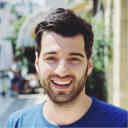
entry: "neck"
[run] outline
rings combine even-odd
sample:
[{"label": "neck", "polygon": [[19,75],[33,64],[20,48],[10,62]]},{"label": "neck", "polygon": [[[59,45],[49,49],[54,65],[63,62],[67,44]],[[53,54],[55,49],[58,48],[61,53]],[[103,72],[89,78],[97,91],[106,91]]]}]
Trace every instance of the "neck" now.
[{"label": "neck", "polygon": [[73,101],[69,103],[61,104],[57,104],[53,103],[48,97],[47,101],[44,106],[43,111],[44,116],[47,120],[53,124],[59,125],[63,125],[70,124],[77,121],[78,120],[87,112],[90,106],[92,101],[91,100],[84,92],[80,92],[82,93]]}]

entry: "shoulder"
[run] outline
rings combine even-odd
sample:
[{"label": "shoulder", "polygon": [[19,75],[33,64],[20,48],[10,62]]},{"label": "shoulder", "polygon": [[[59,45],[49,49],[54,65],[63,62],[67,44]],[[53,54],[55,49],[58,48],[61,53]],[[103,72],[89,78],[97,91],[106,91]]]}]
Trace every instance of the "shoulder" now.
[{"label": "shoulder", "polygon": [[37,104],[35,105],[34,105],[30,107],[28,107],[24,109],[14,112],[9,118],[6,125],[7,127],[8,128],[12,128],[13,127],[14,128],[20,125],[21,125],[21,121],[22,123],[26,121],[26,122],[31,121],[34,119],[32,118],[37,118],[37,115],[38,117],[42,107],[42,104]]},{"label": "shoulder", "polygon": [[98,110],[102,112],[106,112],[111,115],[112,114],[127,114],[128,112],[128,111],[121,108],[107,103],[96,99],[95,97],[94,99],[94,105]]},{"label": "shoulder", "polygon": [[112,105],[98,100],[94,98],[93,101],[94,102],[93,105],[94,109],[97,110],[97,116],[99,113],[101,117],[104,118],[105,118],[106,121],[114,122],[124,124],[128,123],[128,111],[118,107]]}]

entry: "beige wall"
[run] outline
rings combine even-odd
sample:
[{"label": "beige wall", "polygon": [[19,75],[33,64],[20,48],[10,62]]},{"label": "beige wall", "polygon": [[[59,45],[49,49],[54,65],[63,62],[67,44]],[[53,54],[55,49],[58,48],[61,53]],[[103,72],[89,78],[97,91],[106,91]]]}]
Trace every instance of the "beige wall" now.
[{"label": "beige wall", "polygon": [[120,24],[121,22],[120,33],[120,88],[121,93],[120,97],[121,95],[120,103],[121,107],[126,108],[128,109],[128,0],[120,0],[121,4],[121,19],[119,20],[121,20]]}]

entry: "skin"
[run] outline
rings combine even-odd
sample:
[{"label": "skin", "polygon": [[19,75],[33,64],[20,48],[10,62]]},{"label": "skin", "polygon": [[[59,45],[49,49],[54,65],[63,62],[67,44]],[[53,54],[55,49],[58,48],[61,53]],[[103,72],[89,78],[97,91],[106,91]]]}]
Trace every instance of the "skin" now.
[{"label": "skin", "polygon": [[[87,77],[90,73],[92,69],[92,63],[90,59],[88,61],[84,47],[84,39],[82,35],[80,34],[76,35],[72,37],[64,37],[55,33],[55,32],[50,31],[48,32],[44,32],[41,42],[41,51],[39,56],[37,52],[36,55],[35,65],[39,76],[41,84],[45,90],[48,95],[48,97],[47,101],[42,110],[44,115],[47,120],[53,124],[58,125],[63,125],[70,124],[76,121],[82,117],[88,110],[90,106],[92,101],[91,100],[85,93],[85,84]],[[56,86],[55,82],[69,82],[69,86]]]}]

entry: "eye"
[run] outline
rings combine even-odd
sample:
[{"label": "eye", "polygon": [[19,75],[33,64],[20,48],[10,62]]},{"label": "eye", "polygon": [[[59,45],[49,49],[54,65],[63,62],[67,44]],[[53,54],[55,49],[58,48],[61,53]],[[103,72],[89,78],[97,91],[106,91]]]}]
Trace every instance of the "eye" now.
[{"label": "eye", "polygon": [[69,62],[74,64],[78,64],[82,61],[78,58],[71,58],[70,57]]},{"label": "eye", "polygon": [[49,63],[53,63],[57,61],[57,58],[53,57],[49,57],[45,58],[46,62]]}]

